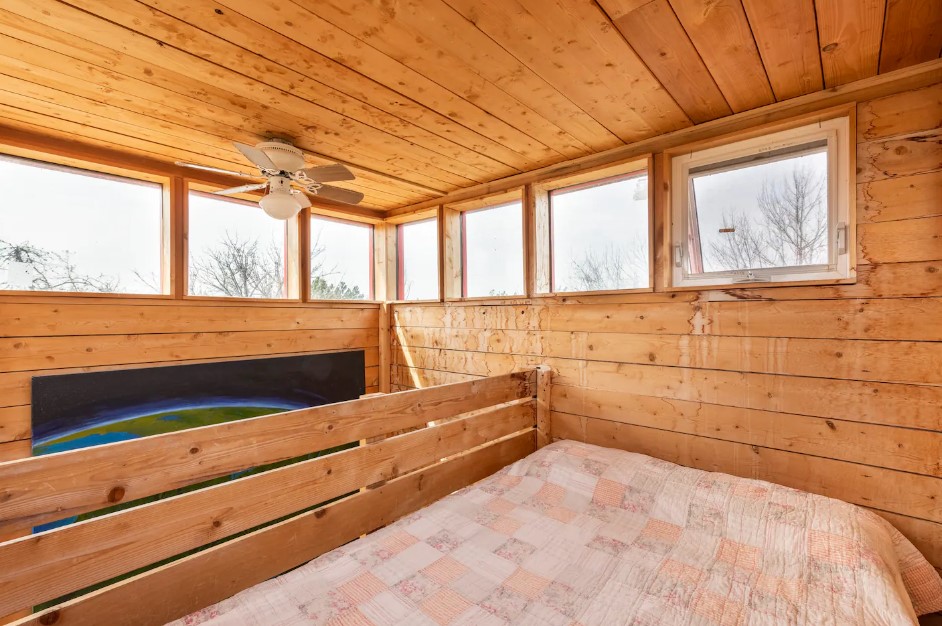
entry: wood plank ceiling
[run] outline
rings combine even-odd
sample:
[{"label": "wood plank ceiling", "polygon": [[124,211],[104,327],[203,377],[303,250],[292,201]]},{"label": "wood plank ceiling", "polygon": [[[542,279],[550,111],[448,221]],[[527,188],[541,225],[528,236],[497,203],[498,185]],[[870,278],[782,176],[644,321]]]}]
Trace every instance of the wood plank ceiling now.
[{"label": "wood plank ceiling", "polygon": [[942,48],[942,2],[935,0],[408,0],[4,0],[0,9],[0,126],[128,151],[168,161],[182,160],[231,169],[248,169],[229,141],[255,142],[272,135],[289,137],[318,161],[337,160],[354,166],[359,179],[350,185],[366,193],[364,204],[382,210],[407,205],[453,190],[603,150],[698,123],[937,58]]}]

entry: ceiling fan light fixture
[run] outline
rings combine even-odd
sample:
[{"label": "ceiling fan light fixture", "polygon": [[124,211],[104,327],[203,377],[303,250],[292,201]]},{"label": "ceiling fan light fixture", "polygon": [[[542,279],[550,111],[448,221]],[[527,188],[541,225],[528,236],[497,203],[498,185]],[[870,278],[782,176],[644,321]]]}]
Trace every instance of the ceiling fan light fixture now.
[{"label": "ceiling fan light fixture", "polygon": [[289,190],[274,190],[263,197],[259,202],[260,206],[266,214],[273,218],[281,220],[287,220],[292,218],[302,209],[300,204]]},{"label": "ceiling fan light fixture", "polygon": [[281,172],[295,172],[303,168],[305,164],[303,153],[297,148],[290,144],[282,141],[274,140],[258,143],[255,147],[263,152]]}]

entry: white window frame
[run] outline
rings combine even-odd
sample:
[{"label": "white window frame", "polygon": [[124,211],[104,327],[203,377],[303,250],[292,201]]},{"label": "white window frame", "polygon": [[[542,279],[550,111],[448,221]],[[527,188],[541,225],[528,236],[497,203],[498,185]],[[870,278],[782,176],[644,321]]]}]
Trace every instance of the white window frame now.
[{"label": "white window frame", "polygon": [[[855,278],[854,262],[855,238],[851,169],[850,118],[843,116],[710,148],[675,155],[671,161],[671,211],[672,233],[671,246],[672,286],[676,288],[758,285],[804,282],[848,282]],[[688,237],[691,209],[690,204],[691,170],[715,165],[720,172],[724,163],[750,157],[758,157],[825,140],[828,159],[827,198],[828,206],[828,264],[714,272],[690,273],[687,268],[690,251]],[[781,159],[787,159],[801,152],[783,152]]]}]

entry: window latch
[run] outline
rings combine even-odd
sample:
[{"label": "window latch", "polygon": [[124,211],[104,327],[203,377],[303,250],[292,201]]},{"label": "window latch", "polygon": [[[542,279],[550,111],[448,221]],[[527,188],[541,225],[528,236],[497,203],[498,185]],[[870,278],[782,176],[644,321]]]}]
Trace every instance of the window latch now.
[{"label": "window latch", "polygon": [[683,261],[683,247],[679,244],[674,246],[674,265],[679,268],[682,267]]},{"label": "window latch", "polygon": [[836,231],[836,246],[839,254],[842,255],[848,253],[848,225],[842,222],[838,224]]}]

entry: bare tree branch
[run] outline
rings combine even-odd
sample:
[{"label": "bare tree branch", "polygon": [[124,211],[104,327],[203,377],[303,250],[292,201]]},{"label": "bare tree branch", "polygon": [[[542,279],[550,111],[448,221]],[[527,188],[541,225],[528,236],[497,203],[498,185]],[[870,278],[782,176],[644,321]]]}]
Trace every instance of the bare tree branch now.
[{"label": "bare tree branch", "polygon": [[589,291],[623,289],[644,286],[648,284],[648,247],[646,239],[637,238],[622,245],[611,244],[606,247],[587,251],[581,260],[572,260],[572,271],[574,278],[574,285],[559,284],[555,286],[558,292],[572,291]]},{"label": "bare tree branch", "polygon": [[0,240],[0,263],[9,266],[11,262],[27,264],[33,277],[28,286],[13,284],[8,281],[0,282],[0,287],[7,289],[26,289],[40,291],[56,291],[113,293],[120,291],[120,280],[116,277],[103,274],[94,275],[82,273],[72,259],[72,251],[57,252],[46,250],[26,242],[15,244]]},{"label": "bare tree branch", "polygon": [[756,200],[757,213],[750,214],[728,210],[722,217],[723,239],[711,242],[704,262],[709,272],[759,268],[799,266],[826,262],[828,234],[827,193],[827,182],[824,176],[807,168],[796,167],[778,182],[765,181]]}]

